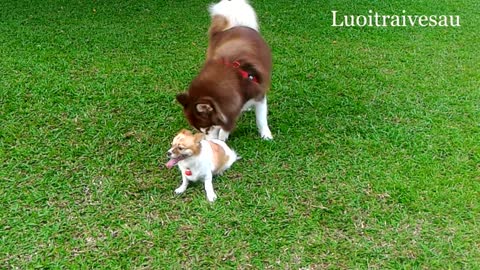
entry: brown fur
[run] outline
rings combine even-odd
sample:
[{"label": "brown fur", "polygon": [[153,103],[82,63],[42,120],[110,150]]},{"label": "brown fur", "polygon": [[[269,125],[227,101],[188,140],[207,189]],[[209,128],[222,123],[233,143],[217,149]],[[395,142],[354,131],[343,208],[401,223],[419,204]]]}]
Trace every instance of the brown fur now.
[{"label": "brown fur", "polygon": [[[217,124],[227,131],[232,131],[243,106],[249,99],[262,100],[270,87],[272,62],[270,49],[258,32],[248,27],[236,27],[225,30],[228,26],[228,21],[222,16],[213,16],[209,34],[210,38],[204,65],[197,77],[191,82],[188,92],[177,95],[178,102],[183,106],[184,114],[191,125],[197,129],[210,127]],[[232,63],[238,60],[240,68],[257,77],[258,83],[254,82],[242,77],[237,69],[224,63]],[[210,106],[211,110],[197,110],[205,107],[197,107],[198,103]]]},{"label": "brown fur", "polygon": [[[229,27],[229,23],[228,21],[225,17],[216,15],[217,16],[213,16],[210,28],[209,29],[209,38],[212,39],[212,37],[218,33],[223,31],[227,29]],[[210,55],[213,53],[209,47],[207,50],[207,54],[206,59],[210,59],[211,57]]]},{"label": "brown fur", "polygon": [[226,154],[223,148],[217,144],[210,141],[208,141],[212,149],[213,153],[213,159],[214,169],[214,174],[217,174],[219,170],[219,169],[223,168],[226,163],[227,163],[229,158]]}]

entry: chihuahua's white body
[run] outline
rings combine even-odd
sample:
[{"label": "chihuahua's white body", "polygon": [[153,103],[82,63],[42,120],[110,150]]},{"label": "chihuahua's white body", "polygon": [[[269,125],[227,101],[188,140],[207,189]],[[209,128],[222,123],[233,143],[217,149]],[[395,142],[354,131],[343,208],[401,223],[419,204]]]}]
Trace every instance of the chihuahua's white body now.
[{"label": "chihuahua's white body", "polygon": [[168,150],[168,154],[170,161],[166,164],[168,168],[178,165],[182,175],[182,183],[175,191],[176,194],[182,194],[188,186],[189,182],[203,181],[204,182],[207,199],[211,202],[215,201],[217,197],[214,191],[212,181],[214,176],[222,173],[229,168],[238,158],[237,154],[222,141],[215,139],[205,140],[203,134],[199,133],[194,135],[189,131],[183,130],[175,137],[172,143],[172,148]]}]

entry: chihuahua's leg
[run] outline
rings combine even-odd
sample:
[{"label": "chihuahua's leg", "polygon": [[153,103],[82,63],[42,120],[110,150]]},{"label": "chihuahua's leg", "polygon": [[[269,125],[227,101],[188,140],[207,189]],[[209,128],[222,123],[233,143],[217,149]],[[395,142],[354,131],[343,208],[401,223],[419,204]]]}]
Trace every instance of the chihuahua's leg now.
[{"label": "chihuahua's leg", "polygon": [[263,100],[260,101],[255,103],[255,107],[256,123],[260,134],[263,139],[269,140],[273,139],[273,137],[270,130],[268,126],[267,115],[267,100],[266,95]]},{"label": "chihuahua's leg", "polygon": [[178,194],[182,194],[187,189],[189,182],[187,178],[186,177],[182,171],[182,183],[176,190],[175,188],[175,193]]},{"label": "chihuahua's leg", "polygon": [[217,196],[214,191],[213,186],[212,179],[212,175],[210,172],[205,178],[205,182],[204,182],[206,194],[208,201],[212,202],[216,200],[217,198]]},{"label": "chihuahua's leg", "polygon": [[226,141],[228,139],[230,132],[226,131],[221,128],[220,129],[218,139],[224,141]]}]

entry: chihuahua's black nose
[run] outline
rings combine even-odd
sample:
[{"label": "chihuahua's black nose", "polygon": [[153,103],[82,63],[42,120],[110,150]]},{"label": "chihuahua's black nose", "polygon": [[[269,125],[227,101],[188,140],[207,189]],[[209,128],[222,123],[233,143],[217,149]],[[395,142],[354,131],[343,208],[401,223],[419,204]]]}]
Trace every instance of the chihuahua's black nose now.
[{"label": "chihuahua's black nose", "polygon": [[172,155],[172,152],[168,151],[167,153],[167,157],[169,157],[169,159]]}]

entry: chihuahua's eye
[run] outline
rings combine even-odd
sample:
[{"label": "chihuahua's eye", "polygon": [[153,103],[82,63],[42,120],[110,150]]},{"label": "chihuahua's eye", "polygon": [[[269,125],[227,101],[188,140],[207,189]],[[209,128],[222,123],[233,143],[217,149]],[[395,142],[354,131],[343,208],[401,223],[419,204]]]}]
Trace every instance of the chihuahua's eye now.
[{"label": "chihuahua's eye", "polygon": [[180,151],[184,150],[185,149],[181,146],[179,146],[176,148]]}]

